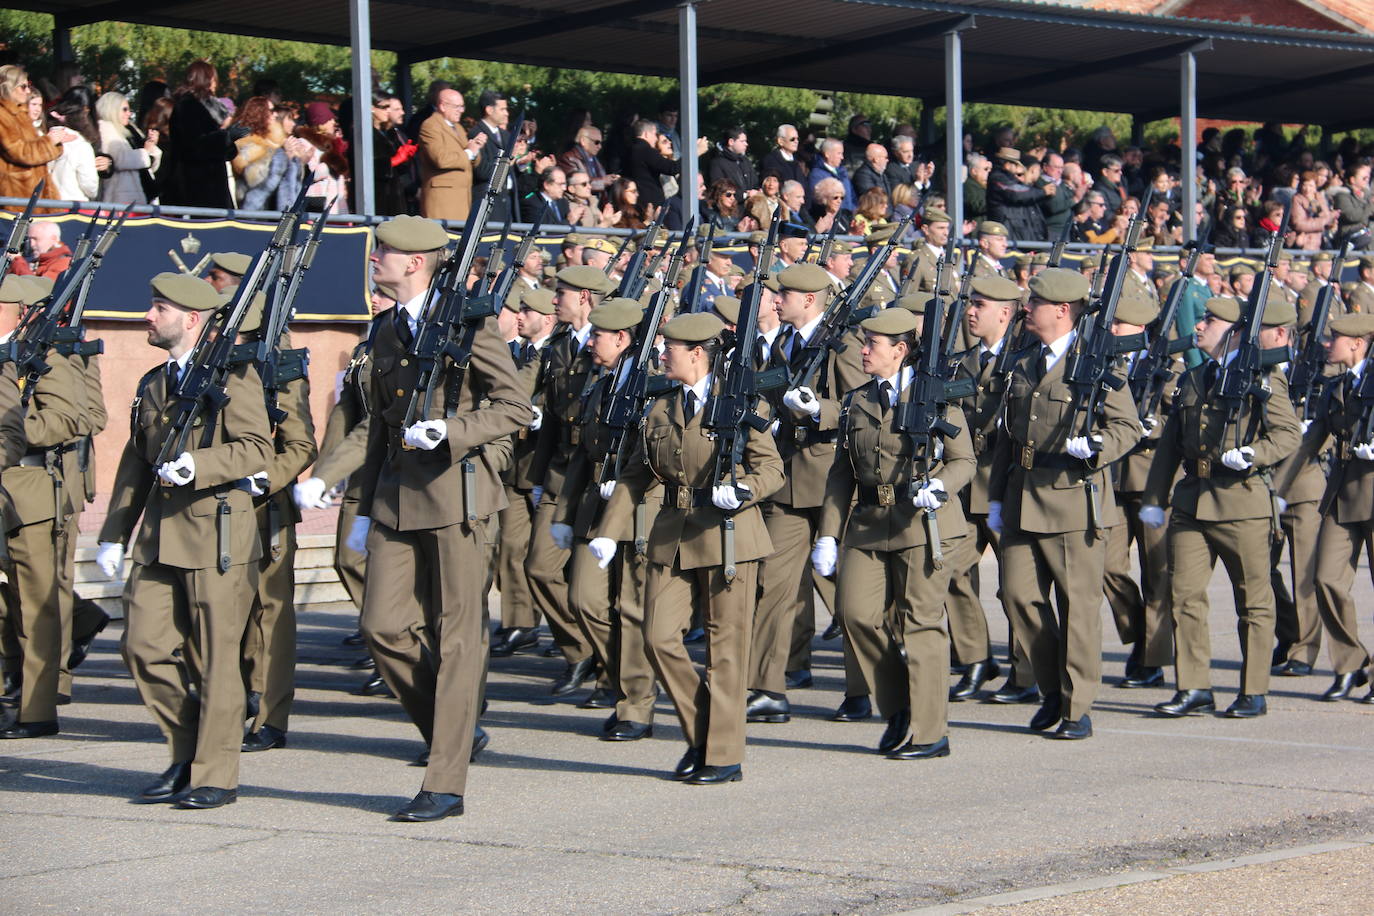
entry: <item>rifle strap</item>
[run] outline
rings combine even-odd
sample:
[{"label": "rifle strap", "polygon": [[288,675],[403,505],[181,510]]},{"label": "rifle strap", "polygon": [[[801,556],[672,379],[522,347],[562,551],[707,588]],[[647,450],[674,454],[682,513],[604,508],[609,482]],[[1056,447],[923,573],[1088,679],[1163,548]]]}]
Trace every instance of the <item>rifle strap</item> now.
[{"label": "rifle strap", "polygon": [[461,460],[460,466],[462,477],[462,488],[465,519],[469,526],[473,526],[478,522],[477,505],[477,485],[476,466],[473,458],[478,453],[475,449]]},{"label": "rifle strap", "polygon": [[648,520],[647,515],[647,504],[642,498],[635,508],[634,513],[633,542],[635,558],[643,560],[647,553]]},{"label": "rifle strap", "polygon": [[218,568],[221,574],[227,573],[232,564],[231,512],[227,499],[227,492],[221,492],[217,497],[216,519],[217,524]]},{"label": "rifle strap", "polygon": [[737,573],[737,567],[735,557],[735,522],[733,516],[726,516],[722,524],[722,549],[723,573],[727,589],[731,588]]},{"label": "rifle strap", "polygon": [[268,549],[271,560],[275,562],[280,559],[282,552],[282,514],[280,500],[274,495],[268,497],[267,510]]}]

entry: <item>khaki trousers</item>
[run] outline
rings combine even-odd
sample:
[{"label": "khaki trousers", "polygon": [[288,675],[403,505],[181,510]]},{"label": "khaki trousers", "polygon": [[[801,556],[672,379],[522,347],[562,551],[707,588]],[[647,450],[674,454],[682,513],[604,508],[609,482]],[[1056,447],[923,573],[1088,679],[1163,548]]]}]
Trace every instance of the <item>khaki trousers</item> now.
[{"label": "khaki trousers", "polygon": [[501,596],[501,629],[520,628],[532,629],[538,625],[529,578],[526,569],[526,557],[530,553],[533,513],[529,493],[506,485],[508,506],[498,512],[500,532],[497,547],[496,584]]},{"label": "khaki trousers", "polygon": [[[946,605],[950,638],[957,658],[961,663],[970,664],[993,656],[986,615],[981,598],[981,579],[978,565],[989,546],[1000,560],[1000,536],[986,526],[987,515],[968,514],[968,520],[976,536],[960,538],[955,543],[955,554],[950,560],[955,571],[951,576]],[[1024,687],[1035,686],[1034,673],[1022,639],[1016,632],[1008,615],[1009,655],[1012,661],[1015,683]]]},{"label": "khaki trousers", "polygon": [[[1118,502],[1125,519],[1123,523],[1109,529],[1104,588],[1122,643],[1131,645],[1143,642],[1139,664],[1146,667],[1164,667],[1172,663],[1173,655],[1173,625],[1169,597],[1167,528],[1153,529],[1140,522],[1141,493],[1118,494]],[[1133,542],[1136,546],[1141,574],[1139,586],[1130,576],[1130,547]]]},{"label": "khaki trousers", "polygon": [[245,709],[245,693],[240,664],[240,648],[257,579],[257,563],[234,565],[225,574],[216,569],[182,569],[163,565],[134,563],[124,591],[126,623],[121,650],[141,697],[168,742],[172,763],[192,761],[191,787],[237,788],[239,777],[239,761]]},{"label": "khaki trousers", "polygon": [[1209,608],[1207,590],[1216,561],[1220,559],[1230,577],[1238,616],[1238,630],[1243,659],[1240,692],[1249,695],[1264,695],[1268,691],[1275,622],[1274,599],[1270,583],[1271,521],[1266,518],[1221,522],[1202,522],[1175,508],[1168,527],[1170,581],[1175,628],[1177,689],[1210,689],[1211,640],[1208,619]]},{"label": "khaki trousers", "polygon": [[[738,562],[735,580],[727,587],[722,566],[683,570],[677,559],[671,567],[649,562],[646,580],[644,631],[649,658],[675,706],[685,738],[690,747],[704,748],[706,765],[723,766],[741,764],[744,756],[747,667],[758,576],[757,561]],[[704,624],[707,636],[705,669],[699,675],[683,643],[698,596],[704,597]]]},{"label": "khaki trousers", "polygon": [[1315,591],[1322,622],[1328,634],[1328,650],[1335,674],[1353,673],[1370,665],[1370,657],[1358,634],[1358,608],[1351,594],[1361,555],[1374,549],[1374,521],[1343,525],[1329,515],[1322,521],[1316,554]]},{"label": "khaki trousers", "polygon": [[[1316,580],[1319,535],[1323,524],[1318,501],[1289,504],[1279,520],[1285,539],[1273,548],[1270,578],[1275,600],[1277,641],[1289,645],[1287,659],[1312,665],[1316,662],[1320,651],[1323,618],[1319,611]],[[1285,584],[1279,568],[1286,542],[1293,583],[1291,591]]]},{"label": "khaki trousers", "polygon": [[570,596],[584,634],[603,670],[597,683],[615,690],[617,694],[617,716],[619,720],[648,724],[652,721],[653,705],[656,698],[654,671],[648,657],[643,634],[643,600],[647,560],[634,554],[633,543],[620,542],[615,557],[606,569],[600,568],[589,548],[589,541],[579,538],[574,542],[570,589]]},{"label": "khaki trousers", "polygon": [[752,625],[749,688],[781,695],[786,691],[785,680],[798,614],[806,618],[802,626],[808,648],[804,667],[809,667],[809,645],[814,632],[814,586],[809,556],[819,523],[820,508],[800,509],[767,501],[761,509],[774,551],[759,565],[759,597]]},{"label": "khaki trousers", "polygon": [[296,616],[294,602],[297,539],[294,525],[286,525],[279,531],[277,557],[273,558],[271,545],[264,541],[257,586],[243,640],[242,663],[245,683],[249,690],[260,693],[259,713],[252,726],[253,732],[265,725],[287,731],[294,696],[294,683],[296,664]]},{"label": "khaki trousers", "polygon": [[342,501],[336,529],[336,540],[333,566],[350,598],[361,613],[364,599],[364,589],[367,559],[366,555],[349,549],[345,543],[352,526],[353,521],[357,516],[358,501],[346,496]]},{"label": "khaki trousers", "polygon": [[[896,551],[873,551],[844,547],[838,563],[838,596],[847,612],[841,620],[847,642],[853,646],[858,665],[877,703],[881,715],[888,719],[909,708],[911,723],[907,739],[918,744],[932,744],[947,735],[949,640],[945,627],[945,601],[951,574],[950,565],[938,570],[930,563],[928,547],[924,545]],[[946,557],[959,548],[955,538],[940,543]]]},{"label": "khaki trousers", "polygon": [[1043,534],[1006,529],[1001,538],[1001,583],[1003,598],[1016,630],[1024,634],[1031,663],[1042,694],[1061,693],[1062,717],[1075,721],[1089,712],[1101,683],[1101,602],[1106,548],[1105,537],[1096,537],[1087,531]]},{"label": "khaki trousers", "polygon": [[397,531],[374,521],[368,536],[369,571],[361,626],[378,671],[395,694],[431,749],[423,787],[427,791],[460,795],[464,793],[489,644],[480,570],[487,555],[485,526],[459,524],[431,530]]},{"label": "khaki trousers", "polygon": [[22,695],[18,713],[18,722],[47,722],[57,720],[56,700],[59,688],[60,669],[64,667],[69,645],[62,640],[61,598],[62,560],[69,553],[65,529],[60,528],[54,539],[54,521],[50,519],[15,528],[7,535],[10,560],[7,582],[3,588],[6,617],[6,669],[22,676]]},{"label": "khaki trousers", "polygon": [[553,543],[550,532],[556,508],[556,499],[545,493],[534,513],[528,551],[524,562],[532,597],[535,619],[542,615],[548,623],[552,636],[570,665],[591,656],[592,648],[583,635],[571,606],[566,572],[570,557],[569,550],[561,550]]}]

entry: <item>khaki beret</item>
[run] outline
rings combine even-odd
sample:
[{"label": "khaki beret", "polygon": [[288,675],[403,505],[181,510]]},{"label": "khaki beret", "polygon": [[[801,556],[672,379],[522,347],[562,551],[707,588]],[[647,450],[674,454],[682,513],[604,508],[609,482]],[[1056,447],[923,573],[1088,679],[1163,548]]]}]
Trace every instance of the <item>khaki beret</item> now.
[{"label": "khaki beret", "polygon": [[[0,285],[0,302],[19,304],[27,306],[36,304],[48,295],[52,287],[52,281],[47,278],[30,275],[9,274]],[[46,285],[38,281],[47,281]]]},{"label": "khaki beret", "polygon": [[[253,294],[248,310],[240,327],[240,333],[247,334],[258,331],[261,325],[265,310],[266,296],[262,290]],[[225,298],[225,304],[232,300],[232,296]]]},{"label": "khaki beret", "polygon": [[831,256],[840,255],[852,255],[855,247],[848,242],[841,240],[837,240],[832,243],[831,252]]},{"label": "khaki beret", "polygon": [[1049,256],[1047,252],[1036,252],[1031,258],[1031,266],[1048,266],[1049,262]]},{"label": "khaki beret", "polygon": [[32,274],[25,277],[28,281],[35,289],[39,294],[39,298],[45,297],[51,293],[56,283],[53,278],[41,275]]},{"label": "khaki beret", "polygon": [[1292,261],[1294,256],[1290,251],[1284,250],[1280,250],[1278,258],[1279,261]]},{"label": "khaki beret", "polygon": [[242,277],[248,272],[252,263],[252,256],[235,252],[218,252],[210,254],[212,265],[225,272]]},{"label": "khaki beret", "polygon": [[554,291],[541,287],[536,289],[527,288],[520,294],[519,301],[520,308],[525,308],[543,315],[550,315],[554,313],[554,302],[555,296]]},{"label": "khaki beret", "polygon": [[734,325],[738,323],[742,303],[740,299],[733,296],[722,295],[714,297],[713,306],[716,313],[728,324]]},{"label": "khaki beret", "polygon": [[1153,322],[1160,312],[1158,305],[1148,291],[1136,284],[1123,286],[1117,306],[1116,315],[1117,320],[1129,324],[1145,326]]},{"label": "khaki beret", "polygon": [[1079,272],[1062,268],[1047,268],[1029,280],[1030,293],[1048,302],[1071,303],[1086,300],[1090,293],[1090,285],[1088,279]]},{"label": "khaki beret", "polygon": [[897,335],[914,332],[917,323],[916,314],[906,308],[893,306],[882,310],[876,314],[860,322],[860,327],[865,330],[880,334]]},{"label": "khaki beret", "polygon": [[1153,239],[1150,237],[1142,237],[1137,243],[1135,250],[1142,252],[1152,252],[1154,245]]},{"label": "khaki beret", "polygon": [[977,227],[978,236],[992,235],[997,236],[1007,237],[1009,233],[1006,226],[999,222],[990,220],[986,220],[979,223]]},{"label": "khaki beret", "polygon": [[602,252],[613,256],[619,250],[617,245],[607,238],[601,237],[591,238],[583,247],[596,251]]},{"label": "khaki beret", "polygon": [[561,285],[577,289],[583,289],[601,293],[609,293],[615,289],[616,285],[602,270],[586,265],[574,265],[559,270],[556,275],[557,282]]},{"label": "khaki beret", "polygon": [[1006,161],[1021,162],[1021,155],[1018,149],[1008,147],[1004,147],[997,150],[994,158]]},{"label": "khaki beret", "polygon": [[[1272,287],[1261,318],[1261,326],[1270,327],[1283,326],[1293,324],[1297,318],[1296,308],[1275,288]],[[1205,307],[1207,312],[1224,321],[1234,323],[1240,319],[1242,303],[1234,297],[1217,297],[1206,300]]]},{"label": "khaki beret", "polygon": [[221,307],[225,301],[208,281],[184,273],[164,272],[156,275],[150,282],[153,296],[165,300],[185,309],[202,312],[213,311]]},{"label": "khaki beret", "polygon": [[601,330],[616,331],[634,329],[643,319],[644,311],[636,300],[628,298],[618,297],[605,300],[590,312],[589,320],[594,327]]},{"label": "khaki beret", "polygon": [[971,284],[973,294],[987,299],[1006,302],[1019,300],[1023,291],[1010,279],[993,275],[975,277]]},{"label": "khaki beret", "polygon": [[910,293],[889,303],[891,308],[898,308],[913,314],[924,314],[928,303],[932,301],[932,297],[926,293],[930,291],[924,291],[917,293]]},{"label": "khaki beret", "polygon": [[661,333],[665,339],[697,344],[707,342],[718,338],[724,329],[724,325],[719,317],[708,312],[699,312],[679,315],[673,318],[662,327]]},{"label": "khaki beret", "polygon": [[1374,269],[1374,254],[1367,254],[1359,257],[1358,261],[1360,269]]},{"label": "khaki beret", "polygon": [[1349,337],[1366,337],[1374,335],[1374,314],[1356,313],[1352,313],[1333,318],[1329,321],[1328,326],[1331,333]]},{"label": "khaki beret", "polygon": [[865,245],[872,248],[882,244],[892,237],[896,230],[897,224],[889,222],[873,223],[870,231],[865,235],[863,240]]},{"label": "khaki beret", "polygon": [[561,247],[585,246],[588,242],[588,237],[580,233],[574,232],[569,232],[561,239]]},{"label": "khaki beret", "polygon": [[750,233],[748,237],[748,244],[752,246],[759,246],[764,243],[766,236],[764,232],[756,230]]},{"label": "khaki beret", "polygon": [[[768,275],[761,280],[761,285],[766,289],[776,293],[781,291],[775,275]],[[737,292],[737,297],[742,301],[752,293],[752,288],[753,284],[746,284],[741,286]]]},{"label": "khaki beret", "polygon": [[447,246],[449,241],[448,234],[437,221],[417,216],[403,215],[397,216],[378,226],[375,232],[377,241],[401,252],[425,252],[438,250]]},{"label": "khaki beret", "polygon": [[831,283],[830,277],[824,269],[814,264],[801,263],[793,265],[783,270],[776,275],[781,289],[811,293],[818,292],[828,289]]},{"label": "khaki beret", "polygon": [[742,277],[746,275],[744,269],[737,264],[732,263],[728,269],[728,275],[731,276]]},{"label": "khaki beret", "polygon": [[1204,304],[1204,312],[1226,322],[1235,322],[1240,317],[1240,302],[1232,297],[1210,297]]},{"label": "khaki beret", "polygon": [[1257,272],[1254,266],[1247,261],[1241,261],[1231,266],[1228,276],[1233,279],[1246,275],[1255,275]]},{"label": "khaki beret", "polygon": [[1312,262],[1329,262],[1334,259],[1334,255],[1328,251],[1321,251],[1311,257]]},{"label": "khaki beret", "polygon": [[924,223],[947,223],[951,222],[951,218],[945,210],[932,207],[925,209],[923,216]]}]

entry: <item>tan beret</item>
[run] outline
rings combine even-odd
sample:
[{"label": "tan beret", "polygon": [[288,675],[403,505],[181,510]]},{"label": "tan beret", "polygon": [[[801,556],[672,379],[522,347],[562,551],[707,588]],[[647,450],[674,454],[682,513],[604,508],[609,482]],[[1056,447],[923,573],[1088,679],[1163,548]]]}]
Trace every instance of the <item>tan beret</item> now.
[{"label": "tan beret", "polygon": [[746,275],[744,269],[737,264],[731,263],[727,273],[730,276],[742,277]]},{"label": "tan beret", "polygon": [[628,298],[618,297],[605,300],[590,312],[589,320],[594,327],[601,330],[616,331],[633,329],[642,321],[644,312],[638,301]]},{"label": "tan beret", "polygon": [[586,242],[584,247],[595,251],[602,252],[611,255],[615,255],[620,248],[609,239],[602,237],[596,237]]},{"label": "tan beret", "polygon": [[837,256],[850,255],[854,253],[854,246],[848,242],[841,240],[835,240],[832,244],[830,252],[831,256]]},{"label": "tan beret", "polygon": [[903,307],[894,306],[881,310],[876,314],[860,322],[860,327],[864,330],[882,334],[895,335],[910,333],[915,330],[917,322],[916,313]]},{"label": "tan beret", "polygon": [[252,263],[252,256],[235,252],[218,252],[210,254],[212,265],[225,272],[241,277],[247,273]]},{"label": "tan beret", "polygon": [[401,252],[426,252],[438,250],[447,246],[449,239],[447,232],[437,221],[417,216],[403,215],[397,216],[378,226],[375,232],[377,241]]},{"label": "tan beret", "polygon": [[1135,251],[1146,252],[1152,252],[1154,245],[1153,239],[1150,237],[1142,237],[1137,243]]},{"label": "tan beret", "polygon": [[930,207],[924,211],[923,218],[925,223],[947,223],[951,222],[951,218],[945,210],[938,208]]},{"label": "tan beret", "polygon": [[757,230],[750,233],[748,237],[748,244],[754,246],[762,245],[765,240],[765,233]]},{"label": "tan beret", "polygon": [[51,293],[55,285],[54,279],[50,277],[36,274],[30,274],[25,278],[36,291],[39,299],[45,297]]},{"label": "tan beret", "polygon": [[561,247],[585,246],[588,242],[588,237],[580,233],[574,232],[569,232],[561,239]]},{"label": "tan beret", "polygon": [[1292,261],[1294,256],[1290,251],[1284,250],[1280,250],[1278,258],[1279,262],[1288,261]]},{"label": "tan beret", "polygon": [[979,223],[977,227],[978,236],[992,235],[997,236],[1007,237],[1009,233],[1006,226],[999,222],[990,220],[986,220]]},{"label": "tan beret", "polygon": [[1314,255],[1313,255],[1311,260],[1314,262],[1329,262],[1334,259],[1334,255],[1328,251],[1321,251]]},{"label": "tan beret", "polygon": [[574,265],[562,269],[556,274],[557,282],[561,285],[577,289],[583,289],[601,293],[609,293],[615,289],[616,285],[602,270],[586,265]]},{"label": "tan beret", "polygon": [[913,314],[924,314],[928,303],[933,300],[927,291],[915,293],[910,293],[889,303],[891,308],[898,308]]},{"label": "tan beret", "polygon": [[810,293],[818,292],[828,289],[831,283],[829,274],[822,268],[814,264],[802,263],[793,265],[779,272],[776,276],[781,289]]},{"label": "tan beret", "polygon": [[1062,268],[1051,267],[1044,270],[1029,280],[1029,289],[1032,294],[1048,302],[1065,303],[1072,303],[1086,300],[1090,293],[1090,285],[1088,279],[1079,272]]},{"label": "tan beret", "polygon": [[1116,319],[1125,323],[1144,326],[1150,324],[1158,315],[1160,310],[1158,305],[1147,290],[1135,284],[1124,285],[1117,306]]},{"label": "tan beret", "polygon": [[[1275,288],[1271,287],[1261,319],[1262,326],[1269,327],[1283,326],[1293,324],[1297,318],[1296,308]],[[1240,319],[1243,304],[1235,297],[1213,297],[1205,303],[1206,312],[1226,322],[1235,323]]]},{"label": "tan beret", "polygon": [[994,275],[986,275],[974,278],[971,285],[973,294],[989,300],[1007,302],[1019,300],[1023,291],[1010,279]]},{"label": "tan beret", "polygon": [[1374,335],[1374,314],[1358,313],[1352,313],[1333,318],[1329,321],[1328,326],[1331,333],[1349,337],[1366,337]]},{"label": "tan beret", "polygon": [[707,342],[718,338],[724,329],[724,325],[719,317],[709,312],[699,312],[677,315],[663,326],[661,332],[664,338],[693,344]]},{"label": "tan beret", "polygon": [[1254,266],[1248,262],[1244,261],[1240,261],[1233,265],[1229,270],[1229,278],[1234,279],[1246,275],[1255,275],[1257,272]]},{"label": "tan beret", "polygon": [[714,296],[713,307],[716,313],[728,324],[734,325],[738,323],[742,303],[740,299],[733,296]]},{"label": "tan beret", "polygon": [[550,315],[554,313],[554,302],[555,296],[554,291],[541,287],[536,289],[527,288],[520,294],[519,303],[521,308],[528,309],[543,315]]},{"label": "tan beret", "polygon": [[164,272],[156,275],[150,283],[153,296],[188,310],[204,312],[213,311],[221,307],[226,302],[208,281],[184,273]]},{"label": "tan beret", "polygon": [[1366,254],[1359,257],[1358,261],[1360,269],[1374,269],[1374,254]]},{"label": "tan beret", "polygon": [[863,240],[865,245],[871,248],[878,246],[890,239],[896,230],[897,224],[889,222],[880,222],[873,224],[869,232],[865,235]]},{"label": "tan beret", "polygon": [[[0,302],[28,305],[33,305],[45,298],[51,292],[52,282],[49,278],[27,275],[8,274],[0,285]],[[46,284],[38,281],[47,281]]]},{"label": "tan beret", "polygon": [[[240,333],[247,334],[258,331],[261,325],[265,310],[266,296],[262,290],[253,294],[248,310],[240,327]],[[224,299],[226,304],[231,300],[233,296],[229,296]]]},{"label": "tan beret", "polygon": [[1037,252],[1031,257],[1031,266],[1048,266],[1049,262],[1049,256],[1047,252]]}]

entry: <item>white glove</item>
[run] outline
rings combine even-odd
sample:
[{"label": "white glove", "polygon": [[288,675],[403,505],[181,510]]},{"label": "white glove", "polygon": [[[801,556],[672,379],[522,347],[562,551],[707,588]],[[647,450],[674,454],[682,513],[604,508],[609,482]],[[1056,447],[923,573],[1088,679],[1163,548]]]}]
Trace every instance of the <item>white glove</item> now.
[{"label": "white glove", "polygon": [[99,542],[96,560],[96,564],[109,580],[116,580],[121,572],[124,556],[124,546],[116,542]]},{"label": "white glove", "polygon": [[1359,459],[1369,461],[1374,461],[1374,442],[1363,443],[1354,447],[1353,452],[1354,456]]},{"label": "white glove", "polygon": [[367,551],[367,539],[370,528],[370,518],[365,516],[357,516],[353,521],[349,532],[346,537],[345,546],[352,551],[365,555]]},{"label": "white glove", "polygon": [[188,484],[194,479],[195,471],[195,461],[189,453],[184,452],[176,459],[161,465],[158,471],[158,477],[164,482],[170,485],[179,486]]},{"label": "white glove", "polygon": [[813,567],[817,573],[823,576],[833,575],[836,569],[837,561],[837,543],[835,538],[827,536],[819,538],[815,543],[811,555],[811,560]]},{"label": "white glove", "polygon": [[914,506],[919,509],[938,510],[947,499],[948,495],[941,480],[937,478],[931,478],[912,498]]},{"label": "white glove", "polygon": [[1281,516],[1285,512],[1288,506],[1287,500],[1281,497],[1275,496],[1275,499],[1278,512]]},{"label": "white glove", "polygon": [[1143,524],[1152,529],[1158,529],[1163,527],[1166,521],[1164,509],[1158,506],[1148,505],[1143,505],[1138,512],[1138,517]]},{"label": "white glove", "polygon": [[1085,437],[1081,436],[1069,439],[1066,445],[1066,451],[1070,456],[1084,460],[1091,459],[1095,452],[1094,445],[1100,449],[1102,441],[1100,436]]},{"label": "white glove", "polygon": [[1222,464],[1228,468],[1237,471],[1249,470],[1253,465],[1254,449],[1248,446],[1243,447],[1230,449],[1222,455]]},{"label": "white glove", "polygon": [[541,486],[536,486],[531,491],[531,502],[533,508],[538,508],[544,493],[544,488]]},{"label": "white glove", "polygon": [[553,523],[550,528],[550,532],[551,538],[556,547],[561,550],[567,550],[571,548],[574,534],[572,526],[560,523]]},{"label": "white glove", "polygon": [[325,496],[327,489],[324,479],[313,477],[293,486],[293,498],[299,508],[304,509],[327,509],[331,505],[329,499]]},{"label": "white glove", "polygon": [[996,533],[1002,533],[1003,529],[1002,514],[1002,503],[999,501],[990,501],[987,522],[989,529]]},{"label": "white glove", "polygon": [[589,548],[592,554],[597,560],[600,568],[605,569],[614,558],[617,548],[617,542],[610,538],[598,537],[589,541]]},{"label": "white glove", "polygon": [[531,405],[531,409],[533,413],[533,419],[528,425],[528,429],[532,431],[537,431],[541,428],[543,415],[540,407],[535,405]]},{"label": "white glove", "polygon": [[820,406],[819,401],[814,392],[808,387],[804,387],[788,390],[783,397],[783,404],[797,413],[808,415],[813,418],[818,417],[820,413]]},{"label": "white glove", "polygon": [[611,480],[604,483],[599,486],[599,494],[601,499],[608,501],[612,496],[616,487],[617,481]]},{"label": "white glove", "polygon": [[270,483],[269,476],[266,471],[262,471],[245,479],[253,496],[262,496],[267,494]]},{"label": "white glove", "polygon": [[[729,511],[737,509],[743,504],[734,486],[727,484],[719,484],[712,488],[712,503],[718,508]],[[748,487],[739,487],[747,493],[745,499],[749,499]]]},{"label": "white glove", "polygon": [[447,438],[447,424],[442,420],[419,421],[403,431],[403,440],[406,446],[423,450],[433,450]]},{"label": "white glove", "polygon": [[1158,426],[1158,421],[1156,417],[1152,416],[1146,416],[1141,422],[1142,434],[1147,437],[1151,435]]},{"label": "white glove", "polygon": [[1311,425],[1312,421],[1308,419],[1300,420],[1301,430],[1302,435],[1306,435]]}]

